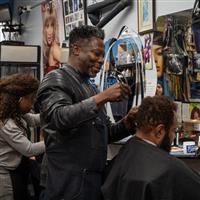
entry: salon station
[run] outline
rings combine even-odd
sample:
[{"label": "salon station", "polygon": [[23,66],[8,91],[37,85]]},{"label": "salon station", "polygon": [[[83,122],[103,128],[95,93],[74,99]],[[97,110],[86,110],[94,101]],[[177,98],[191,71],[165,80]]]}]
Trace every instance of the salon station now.
[{"label": "salon station", "polygon": [[[173,142],[170,154],[185,162],[188,166],[200,174],[200,34],[200,0],[194,0],[101,0],[0,0],[0,77],[3,78],[11,74],[18,73],[29,73],[41,81],[46,74],[53,70],[60,68],[68,62],[69,42],[69,34],[72,29],[83,25],[91,25],[101,28],[105,31],[104,48],[105,52],[103,64],[100,71],[95,78],[91,78],[91,81],[101,92],[110,87],[117,82],[121,82],[129,85],[131,89],[131,97],[120,102],[108,102],[106,105],[106,111],[112,122],[116,122],[124,117],[132,107],[139,106],[145,97],[157,95],[162,96],[167,96],[177,104],[178,125],[176,129],[176,137]],[[107,159],[111,160],[131,136],[113,143],[108,146],[108,154]],[[31,140],[35,142],[40,141],[39,130],[32,130]]]}]

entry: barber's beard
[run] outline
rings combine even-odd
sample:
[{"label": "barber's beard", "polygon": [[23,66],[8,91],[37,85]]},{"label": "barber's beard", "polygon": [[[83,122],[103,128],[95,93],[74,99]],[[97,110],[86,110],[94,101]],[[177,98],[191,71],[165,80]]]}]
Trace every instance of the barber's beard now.
[{"label": "barber's beard", "polygon": [[160,145],[160,148],[169,153],[171,149],[171,143],[168,133],[166,133]]}]

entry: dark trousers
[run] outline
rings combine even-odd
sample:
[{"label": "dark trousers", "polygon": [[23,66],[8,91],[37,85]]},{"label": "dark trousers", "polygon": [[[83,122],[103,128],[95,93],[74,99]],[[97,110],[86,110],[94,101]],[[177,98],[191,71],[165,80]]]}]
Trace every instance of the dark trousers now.
[{"label": "dark trousers", "polygon": [[[47,188],[43,189],[45,190],[41,192],[40,200],[62,200],[60,199],[69,200],[102,200],[101,192],[102,178],[102,174],[93,172],[83,171],[80,175],[80,173],[75,174],[75,173],[71,171],[67,171],[64,173],[68,173],[65,180],[60,180],[64,177],[59,176],[59,172],[56,180],[49,181],[47,181]],[[51,184],[54,183],[53,185]]]},{"label": "dark trousers", "polygon": [[11,181],[12,179],[13,190],[14,200],[37,200],[39,199],[40,191],[41,189],[39,185],[39,181],[40,177],[39,178],[40,170],[38,164],[35,160],[31,160],[28,158],[23,157],[23,158],[19,166],[14,170],[10,171]]}]

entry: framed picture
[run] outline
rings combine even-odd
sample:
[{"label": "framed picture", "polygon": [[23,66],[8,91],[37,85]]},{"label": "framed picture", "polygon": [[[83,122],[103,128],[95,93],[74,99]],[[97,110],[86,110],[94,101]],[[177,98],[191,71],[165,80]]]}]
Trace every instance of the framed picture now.
[{"label": "framed picture", "polygon": [[63,4],[63,11],[64,23],[65,39],[68,40],[69,34],[70,31],[75,27],[77,27],[81,25],[87,24],[86,6],[87,2],[86,0],[62,0]]},{"label": "framed picture", "polygon": [[137,1],[138,7],[138,30],[139,34],[144,34],[149,33],[153,30],[154,26],[155,16],[155,0],[139,0]]}]

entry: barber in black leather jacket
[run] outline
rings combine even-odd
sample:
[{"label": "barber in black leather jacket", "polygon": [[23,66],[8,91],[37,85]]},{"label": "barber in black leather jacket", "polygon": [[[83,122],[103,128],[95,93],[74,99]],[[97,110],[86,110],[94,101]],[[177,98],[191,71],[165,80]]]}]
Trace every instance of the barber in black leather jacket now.
[{"label": "barber in black leather jacket", "polygon": [[48,175],[45,192],[45,199],[52,200],[59,200],[63,199],[68,200],[97,200],[101,199],[100,189],[102,181],[102,176],[106,161],[107,151],[107,146],[108,142],[116,141],[130,135],[129,130],[132,126],[136,111],[132,109],[125,118],[115,124],[111,124],[105,112],[104,105],[106,102],[121,101],[125,96],[130,95],[130,89],[127,84],[117,83],[101,93],[97,93],[95,89],[88,81],[90,76],[94,76],[98,73],[103,62],[104,54],[104,32],[100,29],[90,26],[81,26],[71,31],[69,38],[69,43],[70,47],[68,65],[48,73],[44,78],[38,92],[38,101],[41,114],[41,122],[45,138]]}]

